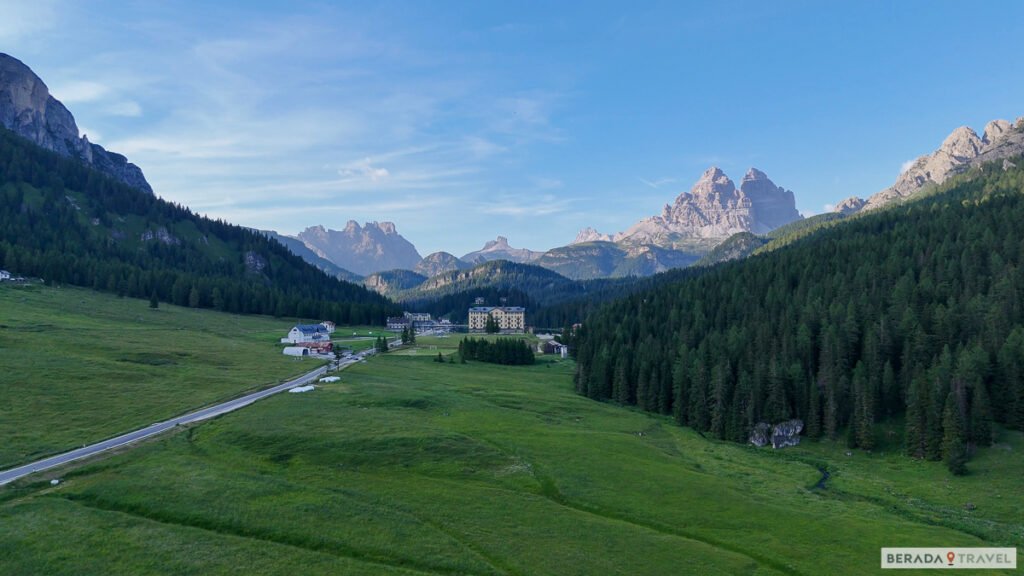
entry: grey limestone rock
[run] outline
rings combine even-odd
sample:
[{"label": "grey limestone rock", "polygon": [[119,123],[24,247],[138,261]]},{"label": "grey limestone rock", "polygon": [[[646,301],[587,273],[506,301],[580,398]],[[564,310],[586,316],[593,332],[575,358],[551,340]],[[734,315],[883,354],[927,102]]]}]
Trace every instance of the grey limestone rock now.
[{"label": "grey limestone rock", "polygon": [[0,123],[8,129],[42,147],[68,157],[73,158],[135,188],[152,193],[152,189],[139,167],[131,163],[122,155],[107,151],[101,146],[91,143],[85,135],[81,136],[74,118],[64,105],[52,96],[44,82],[27,66],[20,61],[6,54],[0,53]]}]

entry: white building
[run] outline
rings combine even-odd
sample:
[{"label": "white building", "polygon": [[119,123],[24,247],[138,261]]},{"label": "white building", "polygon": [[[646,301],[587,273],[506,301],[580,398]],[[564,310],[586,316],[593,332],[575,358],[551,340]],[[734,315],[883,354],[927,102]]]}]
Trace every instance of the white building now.
[{"label": "white building", "polygon": [[294,343],[292,344],[311,342],[328,342],[330,338],[327,328],[322,324],[315,324],[313,325],[296,325],[290,331],[287,337],[281,339],[281,343]]},{"label": "white building", "polygon": [[525,308],[521,307],[473,307],[469,309],[468,325],[470,332],[485,331],[488,317],[493,318],[502,332],[525,332]]},{"label": "white building", "polygon": [[306,347],[296,346],[292,346],[283,348],[283,355],[295,356],[300,357],[309,356],[310,352],[310,349]]},{"label": "white building", "polygon": [[0,281],[9,280],[10,280],[11,276],[10,272],[5,270],[0,270]]}]

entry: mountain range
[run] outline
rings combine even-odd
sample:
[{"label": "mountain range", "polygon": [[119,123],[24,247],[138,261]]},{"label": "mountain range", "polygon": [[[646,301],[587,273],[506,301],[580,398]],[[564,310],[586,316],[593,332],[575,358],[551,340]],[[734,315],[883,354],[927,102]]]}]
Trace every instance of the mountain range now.
[{"label": "mountain range", "polygon": [[[641,220],[623,232],[605,235],[589,227],[581,231],[572,243],[543,252],[513,247],[504,235],[488,242],[479,250],[468,253],[459,258],[447,252],[438,252],[422,258],[411,243],[398,233],[393,222],[370,222],[361,227],[351,220],[341,232],[318,226],[308,228],[294,238],[278,236],[296,253],[329,273],[338,274],[337,267],[365,277],[364,282],[372,289],[389,294],[408,289],[417,276],[430,278],[446,272],[464,270],[495,260],[535,264],[574,280],[652,275],[670,269],[688,266],[736,232],[761,234],[802,218],[796,209],[794,193],[776,185],[760,170],[751,167],[738,186],[718,167],[710,167],[690,190],[679,195],[671,205],[666,204],[661,213]],[[417,275],[397,274],[396,270],[412,271]],[[323,260],[332,263],[334,268],[324,265]]]}]

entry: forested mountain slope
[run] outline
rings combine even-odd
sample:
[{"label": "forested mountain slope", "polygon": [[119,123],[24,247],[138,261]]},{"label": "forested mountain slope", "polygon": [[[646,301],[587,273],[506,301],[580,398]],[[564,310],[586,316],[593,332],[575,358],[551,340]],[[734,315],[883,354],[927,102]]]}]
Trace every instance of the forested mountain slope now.
[{"label": "forested mountain slope", "polygon": [[114,180],[79,163],[43,149],[6,130],[0,128],[0,266],[20,275],[43,277],[47,282],[72,284],[195,307],[213,308],[233,312],[324,318],[341,323],[379,323],[398,309],[388,300],[359,286],[332,278],[257,231],[197,216],[186,208],[168,202]]},{"label": "forested mountain slope", "polygon": [[906,416],[906,450],[911,456],[946,459],[952,470],[960,472],[972,446],[991,443],[993,421],[1024,429],[1024,170],[989,165],[953,179],[927,198],[823,228],[774,251],[719,266],[681,282],[657,287],[616,302],[589,317],[578,337],[577,391],[595,399],[612,400],[675,416],[678,422],[719,437],[744,442],[753,424],[803,418],[808,437],[847,435],[850,446],[873,447],[876,421],[896,416]]}]

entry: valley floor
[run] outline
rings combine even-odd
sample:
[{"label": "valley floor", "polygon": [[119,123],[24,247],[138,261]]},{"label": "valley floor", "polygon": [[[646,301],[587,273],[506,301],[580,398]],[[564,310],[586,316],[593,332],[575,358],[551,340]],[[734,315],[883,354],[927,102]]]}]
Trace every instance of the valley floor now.
[{"label": "valley floor", "polygon": [[[0,574],[531,574],[863,574],[877,572],[882,546],[1024,546],[1024,496],[1018,488],[1024,464],[1024,444],[1019,433],[1002,433],[999,444],[972,460],[970,477],[951,477],[940,463],[915,462],[898,455],[852,453],[826,442],[778,452],[707,440],[660,417],[588,400],[572,393],[572,361],[545,359],[531,367],[436,363],[436,352],[450,353],[458,339],[423,339],[417,354],[387,354],[344,371],[341,380],[305,394],[284,394],[116,456],[61,474],[64,482],[52,488],[47,475],[0,490]],[[815,489],[821,465],[832,473],[824,489]]]}]

